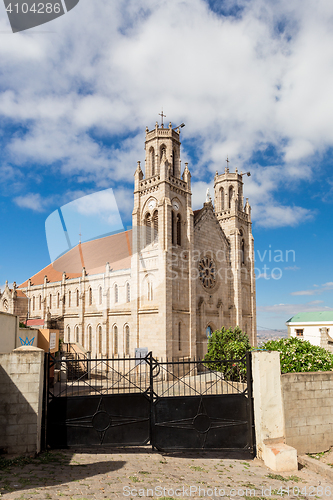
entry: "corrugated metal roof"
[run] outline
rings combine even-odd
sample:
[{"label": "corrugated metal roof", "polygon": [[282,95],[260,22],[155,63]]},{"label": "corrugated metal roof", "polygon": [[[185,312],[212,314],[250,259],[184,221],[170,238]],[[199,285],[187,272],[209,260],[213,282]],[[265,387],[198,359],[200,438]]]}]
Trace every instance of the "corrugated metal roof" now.
[{"label": "corrugated metal roof", "polygon": [[302,312],[295,315],[287,321],[287,323],[292,322],[292,323],[313,322],[318,322],[333,321],[333,311],[323,311],[321,312]]}]

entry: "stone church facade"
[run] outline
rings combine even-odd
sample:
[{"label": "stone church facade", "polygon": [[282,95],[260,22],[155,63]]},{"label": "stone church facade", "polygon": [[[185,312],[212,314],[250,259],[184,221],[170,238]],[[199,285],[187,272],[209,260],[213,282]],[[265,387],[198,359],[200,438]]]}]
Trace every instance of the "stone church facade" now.
[{"label": "stone church facade", "polygon": [[0,298],[0,309],[9,312],[20,311],[20,317],[36,324],[40,321],[46,327],[59,328],[65,343],[79,343],[94,356],[134,356],[135,347],[147,348],[158,358],[171,358],[202,357],[206,351],[208,334],[218,328],[239,325],[248,335],[252,345],[256,345],[256,316],[254,254],[250,204],[243,199],[243,174],[225,169],[221,175],[216,172],[214,179],[214,206],[207,192],[206,202],[200,210],[192,211],[191,194],[191,176],[187,162],[182,172],[180,156],[180,130],[157,124],[153,130],[146,129],[144,173],[139,161],[134,176],[134,206],[132,214],[132,230],[87,242],[81,243],[21,285],[10,290],[7,285]]}]

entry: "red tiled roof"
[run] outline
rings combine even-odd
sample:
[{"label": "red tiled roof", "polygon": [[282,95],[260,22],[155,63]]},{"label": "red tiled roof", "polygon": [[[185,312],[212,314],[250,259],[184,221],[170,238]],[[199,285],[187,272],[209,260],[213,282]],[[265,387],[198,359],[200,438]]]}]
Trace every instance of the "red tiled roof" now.
[{"label": "red tiled roof", "polygon": [[44,326],[44,320],[42,319],[29,319],[25,322],[26,324],[26,326]]},{"label": "red tiled roof", "polygon": [[[63,272],[66,272],[66,278],[77,278],[81,276],[83,267],[85,267],[87,274],[93,275],[105,272],[105,266],[108,261],[112,270],[129,269],[131,264],[131,255],[132,229],[124,232],[83,243],[73,248],[46,267],[31,277],[32,285],[42,285],[46,274],[48,282],[54,282],[61,281]],[[28,286],[28,280],[19,286],[23,288]]]},{"label": "red tiled roof", "polygon": [[199,210],[195,210],[193,211],[194,217],[195,218],[199,213],[199,211],[200,213],[202,209],[197,209]]}]

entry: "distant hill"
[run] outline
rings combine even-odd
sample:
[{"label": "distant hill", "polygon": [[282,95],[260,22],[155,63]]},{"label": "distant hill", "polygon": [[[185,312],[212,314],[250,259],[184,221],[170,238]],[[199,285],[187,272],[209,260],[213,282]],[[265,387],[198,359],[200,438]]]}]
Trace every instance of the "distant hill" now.
[{"label": "distant hill", "polygon": [[257,330],[257,338],[258,346],[263,344],[267,341],[272,340],[276,340],[282,338],[287,338],[288,336],[288,331],[286,330]]}]

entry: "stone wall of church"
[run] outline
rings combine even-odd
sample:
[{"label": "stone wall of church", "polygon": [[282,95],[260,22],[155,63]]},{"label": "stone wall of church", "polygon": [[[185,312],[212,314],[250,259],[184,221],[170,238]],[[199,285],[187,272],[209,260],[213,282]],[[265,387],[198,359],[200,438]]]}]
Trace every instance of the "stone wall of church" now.
[{"label": "stone wall of church", "polygon": [[[198,356],[202,358],[207,349],[207,342],[206,329],[209,325],[213,331],[222,327],[236,326],[233,324],[232,305],[233,277],[231,271],[229,261],[229,249],[228,244],[223,235],[212,209],[208,207],[206,213],[202,215],[202,220],[195,225],[194,236],[194,251],[196,262],[196,295],[197,317],[197,334]],[[209,261],[211,258],[216,267],[216,284],[211,288],[204,287],[200,279],[198,265],[203,257],[207,257]]]}]

